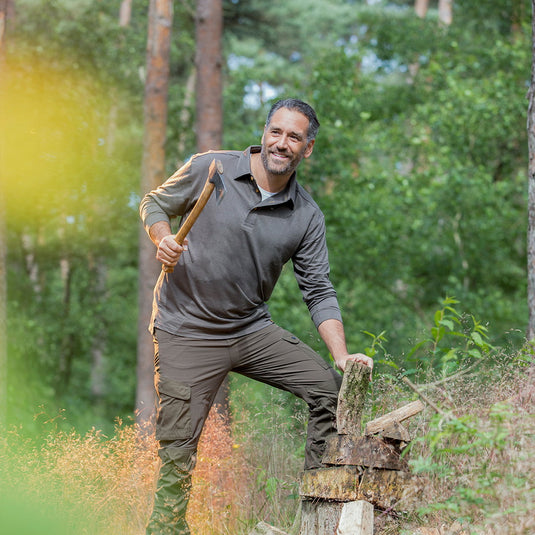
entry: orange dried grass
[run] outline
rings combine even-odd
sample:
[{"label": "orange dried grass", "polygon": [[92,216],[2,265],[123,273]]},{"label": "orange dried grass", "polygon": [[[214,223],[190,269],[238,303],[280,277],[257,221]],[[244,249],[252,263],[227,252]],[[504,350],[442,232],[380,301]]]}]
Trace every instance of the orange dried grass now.
[{"label": "orange dried grass", "polygon": [[252,472],[249,468],[239,446],[234,443],[231,428],[227,418],[216,410],[212,410],[205,425],[199,445],[197,465],[193,475],[193,487],[192,496],[188,510],[188,521],[194,533],[200,535],[238,533],[245,507],[244,501],[249,494],[253,479]]}]

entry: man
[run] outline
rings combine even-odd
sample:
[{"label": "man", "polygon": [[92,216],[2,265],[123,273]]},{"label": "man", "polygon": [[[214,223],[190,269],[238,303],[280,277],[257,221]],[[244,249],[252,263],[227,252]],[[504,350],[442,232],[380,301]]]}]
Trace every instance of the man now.
[{"label": "man", "polygon": [[[155,380],[158,396],[158,411],[156,433],[162,463],[153,512],[146,533],[190,534],[185,516],[197,446],[204,422],[220,385],[230,370],[293,393],[306,401],[310,410],[304,469],[320,467],[326,437],[336,431],[336,407],[341,378],[322,358],[294,336],[273,323],[266,305],[284,264],[291,259],[297,281],[314,323],[338,367],[343,371],[348,360],[355,360],[372,367],[374,362],[364,354],[348,354],[336,293],[330,281],[323,215],[311,197],[296,181],[296,170],[302,159],[311,156],[319,124],[314,110],[301,100],[287,99],[276,103],[269,112],[260,147],[253,146],[244,151],[219,151],[196,155],[161,186],[145,196],[141,203],[140,213],[150,237],[157,247],[156,257],[163,265],[175,267],[172,273],[162,273],[156,285],[153,315],[150,326],[155,341]],[[195,223],[184,246],[175,243],[169,224],[169,218],[188,215],[206,181],[209,165],[215,157],[222,162],[227,193],[220,206],[215,206],[215,198],[211,198]]]}]

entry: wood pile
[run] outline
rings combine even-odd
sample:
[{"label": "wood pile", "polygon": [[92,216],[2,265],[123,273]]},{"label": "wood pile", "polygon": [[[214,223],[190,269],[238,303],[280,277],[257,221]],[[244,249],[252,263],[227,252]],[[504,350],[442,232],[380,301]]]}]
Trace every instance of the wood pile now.
[{"label": "wood pile", "polygon": [[[412,510],[422,501],[423,485],[420,479],[409,471],[408,464],[402,453],[411,440],[408,431],[401,423],[424,409],[422,401],[415,401],[368,423],[362,432],[361,416],[369,381],[369,368],[355,362],[348,362],[339,396],[337,419],[338,434],[328,439],[323,460],[326,467],[303,472],[299,493],[302,499],[302,518],[300,535],[367,535],[373,533],[373,509],[404,511]],[[341,522],[350,502],[357,502],[350,509],[360,511],[359,521],[354,520],[349,531],[341,526]]]},{"label": "wood pile", "polygon": [[[374,508],[389,511],[411,511],[421,504],[424,486],[420,478],[411,473],[403,453],[412,438],[402,422],[422,411],[425,405],[420,401],[415,401],[367,423],[362,433],[362,413],[370,378],[370,368],[350,360],[347,365],[338,399],[337,420],[337,434],[327,439],[326,447],[322,461],[325,467],[304,471],[300,485],[301,507],[301,524],[299,535],[373,535]],[[251,535],[278,535],[285,533],[261,522]]]}]

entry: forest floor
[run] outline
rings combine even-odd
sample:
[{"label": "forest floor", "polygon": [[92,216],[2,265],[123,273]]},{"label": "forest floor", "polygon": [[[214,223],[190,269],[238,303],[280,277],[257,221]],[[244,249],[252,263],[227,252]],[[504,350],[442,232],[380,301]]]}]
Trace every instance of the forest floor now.
[{"label": "forest floor", "polygon": [[[375,511],[375,535],[382,535],[521,535],[532,535],[535,531],[535,374],[529,358],[505,357],[490,370],[466,370],[447,380],[434,381],[426,392],[449,414],[448,419],[428,408],[410,420],[411,445],[409,455],[411,469],[426,478],[425,501],[415,514]],[[150,511],[158,464],[157,446],[152,434],[131,423],[117,422],[114,436],[106,437],[95,428],[84,435],[60,430],[51,418],[49,432],[38,440],[25,438],[20,427],[4,431],[0,439],[0,516],[7,533],[38,533],[142,535]],[[206,425],[200,447],[188,517],[194,535],[248,535],[260,520],[291,533],[299,502],[298,489],[305,429],[304,422],[287,422],[284,416],[277,416],[276,421],[260,422],[258,415],[244,414],[231,426],[214,412]],[[369,414],[381,415],[413,400],[415,395],[386,377],[374,379]]]}]

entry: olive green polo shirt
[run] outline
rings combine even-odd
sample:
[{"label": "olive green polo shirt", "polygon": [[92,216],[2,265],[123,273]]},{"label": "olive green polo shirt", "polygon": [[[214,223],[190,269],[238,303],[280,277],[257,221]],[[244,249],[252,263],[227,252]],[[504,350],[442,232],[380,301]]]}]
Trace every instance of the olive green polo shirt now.
[{"label": "olive green polo shirt", "polygon": [[328,318],[342,320],[335,291],[329,279],[329,266],[323,214],[312,198],[298,183],[294,173],[285,190],[263,201],[258,187],[251,174],[250,153],[260,151],[260,147],[253,146],[244,151],[212,151],[194,156],[162,185],[144,197],[140,205],[140,215],[147,230],[157,221],[168,221],[175,217],[185,218],[193,207],[205,184],[210,164],[215,157],[223,163],[226,194],[218,205],[213,194],[188,235],[188,249],[181,256],[172,273],[161,273],[155,287],[153,311],[149,329],[158,328],[173,334],[195,338],[230,338],[252,333],[272,323],[267,304],[284,265],[291,260],[299,287],[316,327]]}]

